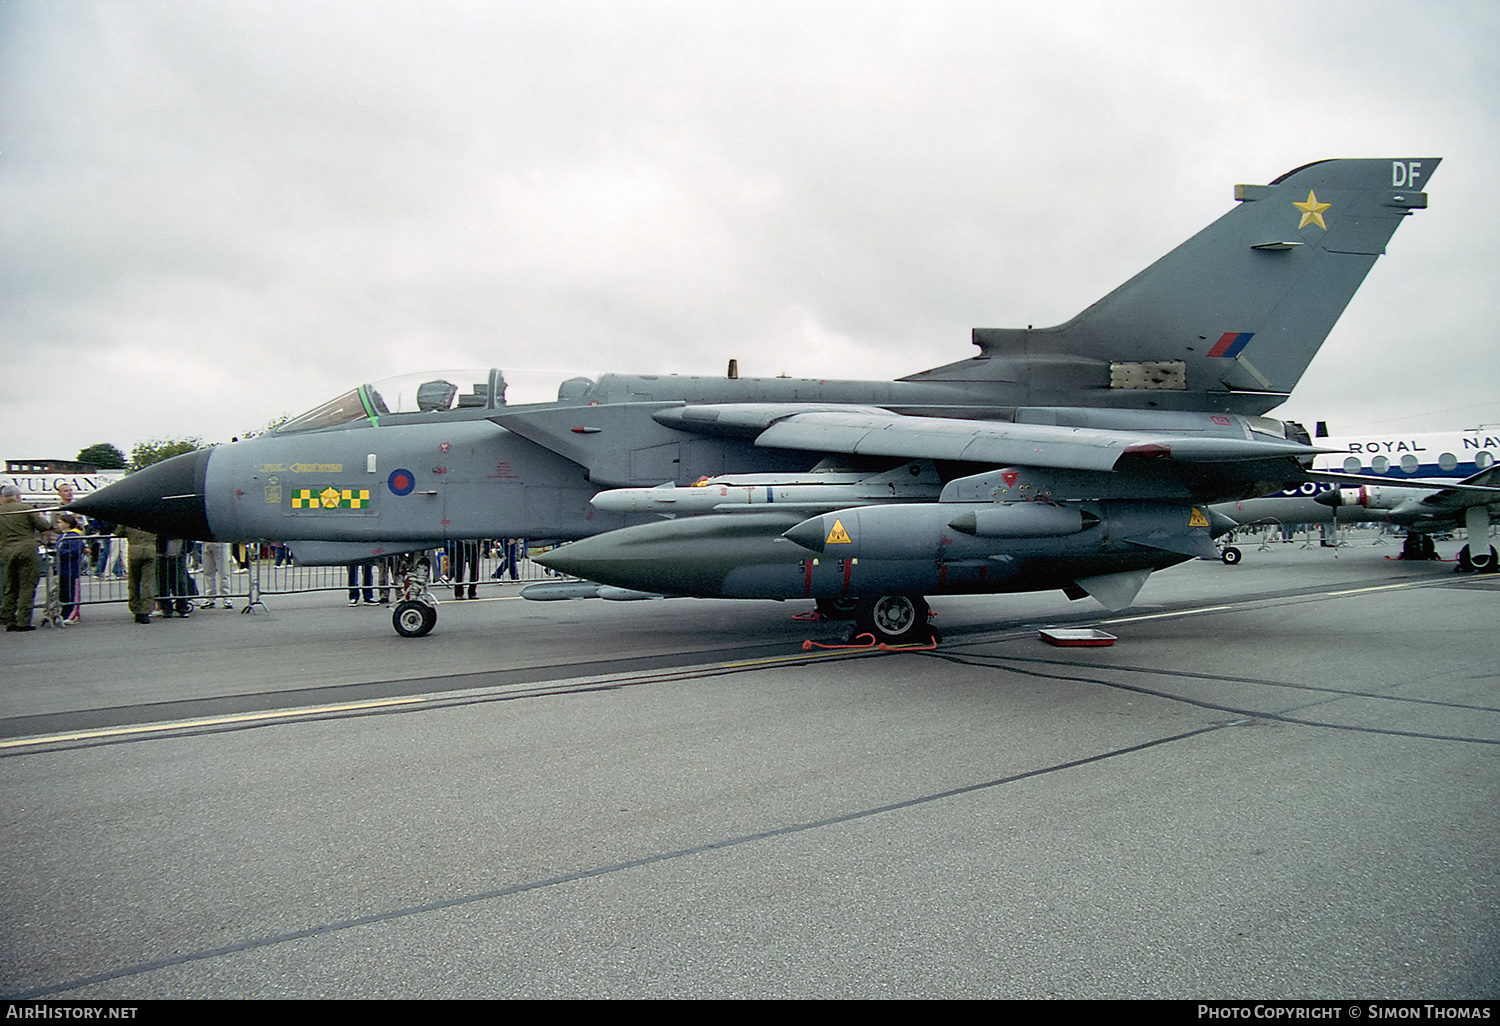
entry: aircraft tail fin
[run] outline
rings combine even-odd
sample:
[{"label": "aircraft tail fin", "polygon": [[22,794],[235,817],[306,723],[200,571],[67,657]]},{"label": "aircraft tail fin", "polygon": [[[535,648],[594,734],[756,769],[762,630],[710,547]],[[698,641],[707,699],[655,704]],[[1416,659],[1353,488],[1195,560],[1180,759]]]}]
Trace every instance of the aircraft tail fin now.
[{"label": "aircraft tail fin", "polygon": [[1020,388],[1027,405],[1104,405],[1120,407],[1213,410],[1259,415],[1285,400],[1405,216],[1426,206],[1425,184],[1441,158],[1325,160],[1300,167],[1263,186],[1237,185],[1235,208],[1064,324],[1040,329],[974,329],[978,357],[915,374],[903,380],[990,381]]}]

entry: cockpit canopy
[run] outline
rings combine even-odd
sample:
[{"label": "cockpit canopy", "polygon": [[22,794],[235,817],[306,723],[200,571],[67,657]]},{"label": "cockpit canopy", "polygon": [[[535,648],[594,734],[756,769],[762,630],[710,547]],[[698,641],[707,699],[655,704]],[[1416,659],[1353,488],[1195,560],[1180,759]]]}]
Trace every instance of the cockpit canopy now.
[{"label": "cockpit canopy", "polygon": [[278,433],[309,431],[347,424],[362,420],[377,424],[382,417],[406,414],[429,414],[463,408],[491,409],[505,404],[505,378],[498,368],[430,371],[397,376],[362,385],[277,427]]},{"label": "cockpit canopy", "polygon": [[[461,369],[429,371],[395,376],[359,386],[305,413],[286,421],[275,430],[280,434],[310,431],[364,422],[378,426],[384,418],[409,416],[418,423],[424,415],[465,409],[490,410],[506,406],[507,379],[500,369]],[[565,380],[557,390],[559,401],[581,401],[592,392],[595,382],[583,376]],[[522,392],[533,393],[542,382],[530,382],[531,373],[522,372]]]}]

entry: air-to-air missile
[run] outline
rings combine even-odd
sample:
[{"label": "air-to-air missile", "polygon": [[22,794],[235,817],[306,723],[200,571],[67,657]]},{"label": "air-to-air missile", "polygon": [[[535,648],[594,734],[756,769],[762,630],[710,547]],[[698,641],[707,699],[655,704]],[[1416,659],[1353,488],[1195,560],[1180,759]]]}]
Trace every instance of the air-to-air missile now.
[{"label": "air-to-air missile", "polygon": [[[1237,186],[1235,207],[1071,320],[1043,329],[974,329],[978,355],[890,381],[759,378],[616,375],[563,381],[555,402],[508,406],[499,370],[437,372],[362,385],[258,437],[164,461],[71,504],[79,512],[181,538],[288,541],[302,563],[348,563],[410,553],[457,538],[585,539],[621,527],[621,534],[560,549],[552,559],[602,566],[597,587],[659,592],[857,597],[891,633],[927,591],[1058,588],[1121,597],[1135,576],[1186,557],[1182,546],[1206,536],[1192,509],[1277,491],[1303,480],[1312,449],[1302,428],[1260,416],[1284,401],[1403,218],[1427,205],[1422,187],[1439,162],[1433,158],[1321,161],[1295,169],[1267,185]],[[824,536],[822,553],[783,537],[816,512],[847,509],[848,544]],[[393,620],[402,634],[425,634],[436,621],[436,603],[426,590],[398,605]],[[970,494],[955,485],[1009,467],[1036,488],[1027,494]],[[674,513],[707,504],[706,515],[629,527],[644,514]],[[991,507],[1034,500],[1054,504],[1056,511]],[[890,552],[865,549],[867,529],[890,541]],[[703,478],[720,479],[723,491],[686,487]]]},{"label": "air-to-air missile", "polygon": [[829,509],[865,503],[902,503],[936,499],[942,491],[942,481],[931,460],[915,460],[882,474],[819,472],[792,476],[773,474],[734,474],[702,479],[689,487],[679,488],[673,482],[650,488],[611,489],[598,493],[589,501],[598,510],[617,513],[652,513],[665,516],[713,512],[740,512],[771,506],[781,509]]}]

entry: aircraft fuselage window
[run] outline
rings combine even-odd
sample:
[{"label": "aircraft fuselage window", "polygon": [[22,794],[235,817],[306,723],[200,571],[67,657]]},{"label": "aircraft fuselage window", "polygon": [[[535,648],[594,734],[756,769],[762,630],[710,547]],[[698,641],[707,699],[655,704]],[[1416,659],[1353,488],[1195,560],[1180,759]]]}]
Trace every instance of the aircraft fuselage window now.
[{"label": "aircraft fuselage window", "polygon": [[1362,468],[1362,464],[1359,458],[1354,456],[1348,456],[1343,463],[1343,469],[1345,473],[1352,474],[1358,474]]},{"label": "aircraft fuselage window", "polygon": [[1374,473],[1381,474],[1386,473],[1390,465],[1389,460],[1383,456],[1376,456],[1371,463],[1371,468]]},{"label": "aircraft fuselage window", "polygon": [[1450,452],[1445,452],[1439,455],[1439,468],[1446,472],[1451,472],[1457,468],[1457,460],[1454,454]]},{"label": "aircraft fuselage window", "polygon": [[1475,465],[1477,469],[1482,470],[1487,469],[1494,464],[1494,457],[1490,452],[1482,450],[1475,454]]},{"label": "aircraft fuselage window", "polygon": [[1418,469],[1420,465],[1418,458],[1413,454],[1406,454],[1401,459],[1400,464],[1403,471],[1407,473],[1415,473]]}]

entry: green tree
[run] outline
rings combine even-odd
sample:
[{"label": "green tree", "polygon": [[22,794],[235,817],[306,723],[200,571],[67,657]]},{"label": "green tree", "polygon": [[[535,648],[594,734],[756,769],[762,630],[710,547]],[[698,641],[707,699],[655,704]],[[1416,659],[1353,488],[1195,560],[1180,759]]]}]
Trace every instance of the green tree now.
[{"label": "green tree", "polygon": [[116,447],[108,443],[98,443],[86,447],[79,452],[76,458],[78,461],[91,463],[103,470],[110,470],[123,469],[127,465],[125,455]]},{"label": "green tree", "polygon": [[253,429],[240,433],[237,437],[242,440],[273,432],[290,419],[290,415],[286,414],[282,414],[266,423],[264,427],[257,429]]},{"label": "green tree", "polygon": [[132,450],[128,471],[134,472],[171,457],[194,451],[204,446],[200,437],[166,440],[155,439],[135,444]]}]

